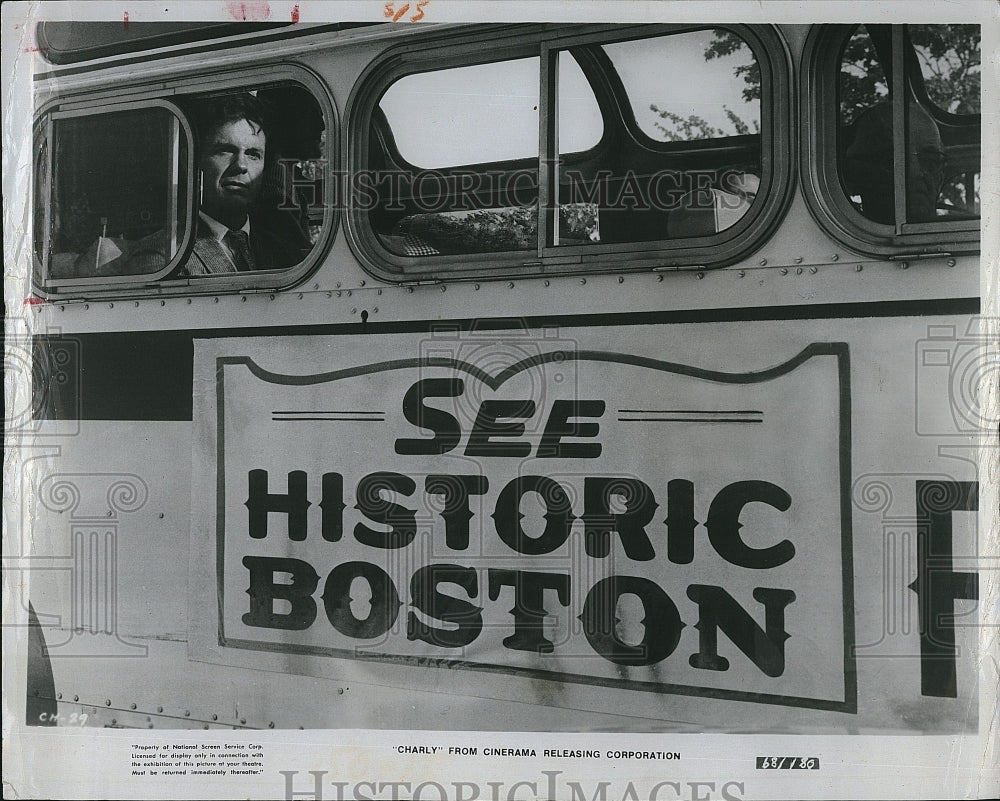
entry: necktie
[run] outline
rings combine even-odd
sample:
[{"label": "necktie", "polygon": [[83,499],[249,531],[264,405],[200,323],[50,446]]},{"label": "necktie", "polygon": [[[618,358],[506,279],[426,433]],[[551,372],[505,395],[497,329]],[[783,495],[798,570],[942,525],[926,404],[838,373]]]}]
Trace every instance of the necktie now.
[{"label": "necktie", "polygon": [[241,230],[231,230],[226,233],[224,239],[232,253],[235,266],[238,272],[256,270],[252,255],[250,251],[248,237],[247,233]]}]

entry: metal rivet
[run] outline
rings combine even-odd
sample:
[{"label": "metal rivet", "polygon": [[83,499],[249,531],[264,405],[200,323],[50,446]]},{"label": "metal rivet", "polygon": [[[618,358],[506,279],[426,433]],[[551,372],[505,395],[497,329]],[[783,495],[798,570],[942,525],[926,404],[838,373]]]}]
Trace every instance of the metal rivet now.
[{"label": "metal rivet", "polygon": [[140,304],[137,300],[136,302],[135,300],[134,305],[137,309],[138,308]]},{"label": "metal rivet", "polygon": [[445,293],[447,288],[446,285],[442,285],[440,288],[440,290],[443,294],[444,291]]},{"label": "metal rivet", "polygon": [[113,309],[114,308],[114,304],[113,303],[109,303],[108,306],[109,309]]},{"label": "metal rivet", "polygon": [[112,517],[113,515],[113,511],[109,510],[107,513],[107,517]]},{"label": "metal rivet", "polygon": [[745,277],[746,274],[745,270],[741,270],[738,272],[738,276],[741,278]]},{"label": "metal rivet", "polygon": [[697,279],[700,280],[704,278],[704,273],[700,272],[698,273],[697,274]]},{"label": "metal rivet", "polygon": [[779,272],[783,276],[788,274],[788,272],[787,268],[781,268]]},{"label": "metal rivet", "polygon": [[313,287],[314,290],[318,290],[320,287],[319,283],[315,283]]},{"label": "metal rivet", "polygon": [[297,299],[303,299],[304,295],[300,292],[301,293],[297,293]]},{"label": "metal rivet", "polygon": [[268,728],[272,728],[271,729],[275,728],[275,723],[272,721],[268,723]]},{"label": "metal rivet", "polygon": [[859,264],[856,265],[856,270],[857,272],[861,272],[863,269],[863,265]]},{"label": "metal rivet", "polygon": [[240,724],[245,725],[246,723],[246,719],[244,718],[240,718]]},{"label": "metal rivet", "polygon": [[116,725],[117,723],[117,719],[112,718],[111,723],[112,725]]},{"label": "metal rivet", "polygon": [[479,291],[480,289],[481,288],[479,283],[475,283],[473,286],[475,291]]},{"label": "metal rivet", "polygon": [[512,282],[508,282],[507,284],[507,288],[509,289],[513,289],[514,287],[514,283]]},{"label": "metal rivet", "polygon": [[247,297],[245,296],[241,296],[241,301],[242,303],[246,303],[247,301]]},{"label": "metal rivet", "polygon": [[344,689],[342,688],[338,688],[338,694],[342,695],[344,693]]},{"label": "metal rivet", "polygon": [[351,290],[347,290],[346,292],[346,296],[349,297],[353,296],[352,295],[352,291]]},{"label": "metal rivet", "polygon": [[835,262],[839,260],[839,254],[835,253],[834,253],[831,258],[831,260]]},{"label": "metal rivet", "polygon": [[546,279],[544,281],[544,286],[549,287],[551,283],[550,280]]},{"label": "metal rivet", "polygon": [[60,305],[57,307],[60,312],[63,312],[64,310],[64,306],[62,305]]},{"label": "metal rivet", "polygon": [[766,266],[768,262],[766,258],[759,260],[759,266]]},{"label": "metal rivet", "polygon": [[664,278],[663,275],[657,275],[656,278],[657,282],[662,282]]},{"label": "metal rivet", "polygon": [[586,278],[581,278],[580,280],[580,284],[584,286],[587,282]]},{"label": "metal rivet", "polygon": [[383,290],[380,288],[378,288],[377,291],[377,295],[379,295],[379,296],[383,294]]},{"label": "metal rivet", "polygon": [[337,290],[336,295],[338,298],[342,297],[342,292]]},{"label": "metal rivet", "polygon": [[190,717],[190,713],[191,714],[189,710],[185,710],[184,712],[184,716],[186,717]]},{"label": "metal rivet", "polygon": [[328,291],[328,292],[324,293],[327,298],[332,298],[333,294],[333,293]]},{"label": "metal rivet", "polygon": [[274,301],[276,296],[273,294],[269,294],[269,300]]},{"label": "metal rivet", "polygon": [[191,298],[187,298],[186,301],[186,303],[190,305],[192,303],[192,299]]},{"label": "metal rivet", "polygon": [[798,264],[802,263],[803,261],[803,257],[799,256],[798,256],[794,258],[794,262]]},{"label": "metal rivet", "polygon": [[203,729],[208,730],[209,728],[209,726],[207,724],[203,726]]},{"label": "metal rivet", "polygon": [[164,712],[163,711],[163,707],[162,706],[158,706],[157,708],[157,712],[160,713]]},{"label": "metal rivet", "polygon": [[213,299],[213,303],[219,303],[219,299],[218,297],[214,297]]},{"label": "metal rivet", "polygon": [[407,292],[408,294],[412,294],[414,291],[413,287],[407,287]]},{"label": "metal rivet", "polygon": [[909,265],[908,262],[901,262],[900,265],[900,269],[904,269],[902,270],[908,269]]},{"label": "metal rivet", "polygon": [[111,701],[110,699],[106,699],[105,704],[110,707],[111,705]]},{"label": "metal rivet", "polygon": [[956,264],[956,260],[952,258],[949,258],[946,263],[948,267],[954,267]]},{"label": "metal rivet", "polygon": [[84,310],[89,310],[90,307],[89,304],[84,304]]},{"label": "metal rivet", "polygon": [[351,314],[353,315],[357,313],[357,309],[356,307],[351,309]]},{"label": "metal rivet", "polygon": [[137,705],[135,703],[133,703],[129,705],[132,710],[136,710],[137,709]]},{"label": "metal rivet", "polygon": [[618,283],[621,284],[624,282],[624,278],[623,276],[619,276],[618,279]]},{"label": "metal rivet", "polygon": [[813,266],[811,267],[810,268],[810,273],[815,274],[818,272],[818,268],[814,266]]},{"label": "metal rivet", "polygon": [[218,715],[217,714],[213,714],[212,716],[212,720],[215,721],[219,720],[218,719]]},{"label": "metal rivet", "polygon": [[165,302],[166,301],[162,300],[160,302],[161,307],[165,306]]},{"label": "metal rivet", "polygon": [[803,269],[800,267],[796,269],[796,273],[797,275],[801,275],[803,273]]},{"label": "metal rivet", "polygon": [[60,692],[61,693],[57,693],[57,699],[60,700],[62,699],[62,693]]},{"label": "metal rivet", "polygon": [[366,281],[363,279],[359,281],[359,285],[361,286],[365,286],[366,285]]},{"label": "metal rivet", "polygon": [[73,701],[77,702],[79,701],[79,697],[78,695],[74,695]]}]

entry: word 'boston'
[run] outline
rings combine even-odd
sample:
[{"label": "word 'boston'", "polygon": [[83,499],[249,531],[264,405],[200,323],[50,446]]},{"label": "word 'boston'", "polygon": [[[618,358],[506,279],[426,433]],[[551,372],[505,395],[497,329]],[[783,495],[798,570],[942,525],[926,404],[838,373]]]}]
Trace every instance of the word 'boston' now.
[{"label": "word 'boston'", "polygon": [[[549,554],[567,542],[575,520],[582,519],[585,553],[596,560],[610,556],[613,535],[619,538],[626,558],[639,562],[653,561],[657,554],[647,529],[660,505],[648,484],[631,477],[584,476],[582,515],[575,515],[565,486],[548,476],[522,475],[507,482],[498,493],[491,518],[498,538],[523,558]],[[410,609],[407,615],[407,638],[442,648],[461,648],[475,641],[484,628],[480,583],[491,601],[496,601],[505,587],[514,589],[511,630],[503,640],[504,648],[542,654],[554,652],[555,644],[544,636],[543,624],[552,598],[568,608],[574,581],[570,573],[491,567],[484,571],[465,565],[433,563],[416,568],[409,581]],[[614,664],[639,666],[658,663],[674,653],[685,625],[674,601],[656,582],[640,576],[612,575],[594,582],[577,614],[594,652]],[[766,676],[781,676],[784,670],[785,608],[796,599],[792,590],[756,587],[751,594],[763,607],[764,628],[722,586],[690,584],[685,593],[698,607],[699,651],[688,658],[694,668],[725,671],[730,663],[718,653],[718,631],[722,631]],[[368,640],[387,634],[397,619],[402,602],[394,579],[375,563],[357,560],[340,562],[327,574],[321,597],[328,621],[338,632],[353,639]],[[244,625],[285,630],[308,630],[319,616],[315,594],[321,579],[313,565],[303,559],[246,555],[241,561],[249,572],[249,611],[242,617]],[[748,503],[765,504],[783,513],[792,505],[789,493],[771,482],[751,480],[732,483],[719,490],[709,505],[705,526],[712,548],[731,565],[751,569],[771,569],[789,562],[795,555],[794,543],[785,540],[760,548],[750,546],[741,535],[740,513]],[[374,472],[360,478],[355,489],[356,508],[364,518],[354,525],[353,536],[362,545],[385,551],[406,548],[417,538],[417,511],[392,499],[411,498],[418,488],[415,479],[397,472]],[[257,469],[248,471],[248,535],[257,541],[267,537],[269,518],[276,513],[286,517],[288,539],[301,542],[307,538],[308,480],[304,470],[287,473],[287,493],[270,493],[268,471]],[[491,483],[485,475],[430,474],[424,477],[424,493],[438,497],[447,548],[460,553],[470,547],[471,497],[487,494]],[[694,482],[674,478],[666,484],[666,559],[676,564],[692,563],[695,553]],[[334,544],[344,539],[344,479],[341,473],[329,472],[321,476],[320,537]],[[638,644],[622,640],[615,623],[621,596],[632,595],[642,604],[644,636]],[[536,494],[545,508],[545,527],[538,536],[529,536],[522,527],[521,500],[528,493]],[[350,590],[359,579],[370,587],[370,610],[364,619],[356,618]],[[441,584],[455,585],[469,600],[439,590]],[[427,619],[444,623],[445,627],[432,626]]]}]

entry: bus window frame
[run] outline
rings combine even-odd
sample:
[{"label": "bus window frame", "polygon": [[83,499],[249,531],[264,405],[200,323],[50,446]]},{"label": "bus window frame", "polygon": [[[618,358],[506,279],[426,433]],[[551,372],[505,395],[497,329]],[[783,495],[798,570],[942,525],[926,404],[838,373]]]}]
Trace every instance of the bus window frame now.
[{"label": "bus window frame", "polygon": [[[48,265],[43,265],[33,250],[35,289],[41,297],[51,300],[86,300],[92,298],[117,298],[215,295],[291,288],[307,280],[320,265],[335,241],[341,217],[335,204],[342,123],[337,107],[325,83],[311,68],[297,62],[283,61],[206,75],[189,73],[153,83],[128,85],[117,90],[58,95],[46,102],[36,115],[36,138],[54,114],[69,113],[84,117],[95,110],[120,111],[146,104],[167,105],[181,122],[189,137],[191,153],[185,207],[189,218],[182,246],[164,268],[155,273],[136,276],[104,276],[53,280],[47,275]],[[180,108],[169,100],[173,97],[225,92],[229,90],[270,87],[284,84],[295,84],[307,90],[320,107],[328,134],[320,160],[325,163],[327,177],[324,183],[322,232],[306,258],[295,266],[282,270],[191,276],[170,276],[193,250],[198,197],[197,157],[191,123]],[[55,153],[50,140],[49,153]]]},{"label": "bus window frame", "polygon": [[[369,155],[367,130],[382,95],[393,82],[409,74],[529,56],[540,58],[538,246],[533,250],[412,257],[391,253],[381,244],[352,192],[348,199],[345,228],[350,246],[364,269],[380,280],[399,283],[461,279],[497,279],[560,274],[645,271],[656,269],[712,269],[738,262],[762,246],[782,221],[794,193],[797,161],[792,126],[791,55],[778,27],[704,23],[692,24],[543,26],[490,37],[477,32],[443,42],[431,41],[422,46],[413,42],[389,48],[361,75],[347,104],[348,146],[346,161],[350,175],[367,169]],[[548,244],[556,175],[549,154],[557,151],[558,134],[551,118],[556,111],[555,100],[547,101],[555,86],[554,64],[560,52],[575,47],[661,36],[708,29],[722,29],[736,33],[747,43],[761,67],[761,152],[762,184],[752,211],[734,225],[711,236],[569,246]],[[607,112],[606,87],[595,85],[585,65],[580,64],[604,116]],[[624,112],[619,101],[616,112],[627,133],[636,138],[627,119],[633,116],[630,105]],[[649,138],[640,131],[639,144]]]},{"label": "bus window frame", "polygon": [[[38,260],[37,253],[33,254],[36,261],[36,274],[40,277],[43,289],[58,291],[62,288],[70,289],[110,283],[129,285],[161,281],[175,269],[181,256],[186,252],[193,237],[194,212],[189,202],[183,203],[184,217],[184,235],[178,244],[178,249],[166,265],[155,272],[135,275],[115,275],[72,278],[52,278],[47,274],[50,266],[48,262],[52,219],[52,194],[54,186],[56,148],[54,144],[55,122],[64,119],[92,118],[107,114],[126,112],[149,108],[162,108],[171,113],[179,128],[179,133],[187,137],[189,152],[187,168],[184,179],[190,188],[195,174],[193,152],[194,137],[192,128],[179,107],[163,99],[145,99],[111,103],[98,106],[61,108],[45,112],[40,118],[39,128],[43,128],[47,156],[46,173],[46,202],[42,252],[46,257],[45,263]],[[181,207],[178,197],[174,197],[173,208]],[[182,179],[178,172],[177,181]]]},{"label": "bus window frame", "polygon": [[[861,23],[817,25],[808,32],[803,51],[800,106],[801,114],[800,129],[803,133],[800,151],[800,168],[806,205],[817,224],[834,239],[854,251],[878,258],[901,258],[907,256],[944,255],[979,252],[982,219],[903,223],[899,225],[882,224],[869,219],[854,208],[841,185],[842,161],[838,153],[838,143],[840,111],[838,86],[843,48]],[[890,80],[894,120],[906,117],[905,98],[911,98],[939,120],[942,116],[935,103],[922,104],[920,90],[914,91],[910,81],[912,65],[906,70],[897,68],[907,60],[900,44],[907,43],[903,25],[892,25],[893,65],[882,65]],[[905,156],[905,126],[894,124],[894,154]],[[905,191],[901,192],[903,170],[894,170],[896,204],[905,207]]]}]

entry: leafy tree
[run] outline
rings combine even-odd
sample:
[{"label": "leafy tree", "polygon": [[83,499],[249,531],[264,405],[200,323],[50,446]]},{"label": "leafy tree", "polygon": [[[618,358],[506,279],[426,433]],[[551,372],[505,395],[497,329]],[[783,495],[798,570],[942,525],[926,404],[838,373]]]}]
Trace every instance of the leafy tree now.
[{"label": "leafy tree", "polygon": [[956,114],[975,114],[981,111],[981,34],[979,25],[910,25],[908,29],[917,54],[929,98],[943,110]]}]

